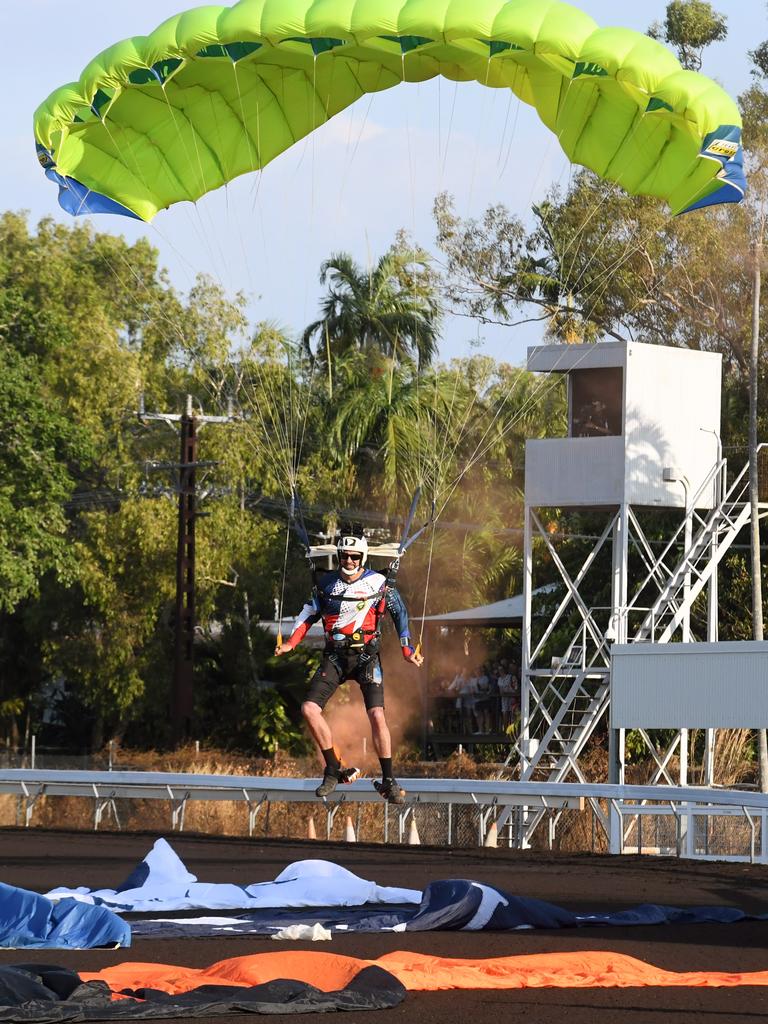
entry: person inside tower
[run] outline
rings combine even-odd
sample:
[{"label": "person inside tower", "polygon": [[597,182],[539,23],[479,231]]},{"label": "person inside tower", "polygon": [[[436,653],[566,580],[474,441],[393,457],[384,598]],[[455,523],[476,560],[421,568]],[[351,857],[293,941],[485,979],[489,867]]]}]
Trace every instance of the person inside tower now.
[{"label": "person inside tower", "polygon": [[581,437],[590,437],[607,436],[613,433],[608,422],[606,406],[602,401],[595,399],[581,407],[575,419],[574,428],[574,436]]},{"label": "person inside tower", "polygon": [[315,794],[324,799],[341,783],[350,783],[360,774],[357,768],[343,767],[333,742],[332,732],[323,715],[324,706],[343,682],[354,680],[360,685],[370,723],[373,742],[381,764],[382,780],[373,785],[388,802],[403,803],[405,792],[393,776],[391,739],[385,716],[383,677],[380,658],[380,620],[388,612],[398,632],[403,658],[419,668],[424,660],[410,641],[407,609],[394,584],[383,574],[366,567],[368,545],[365,536],[350,533],[341,535],[337,547],[339,570],[326,574],[297,618],[291,636],[274,651],[279,656],[292,651],[301,641],[313,623],[322,620],[326,643],[321,663],[311,680],[301,711],[325,761],[324,777]]}]

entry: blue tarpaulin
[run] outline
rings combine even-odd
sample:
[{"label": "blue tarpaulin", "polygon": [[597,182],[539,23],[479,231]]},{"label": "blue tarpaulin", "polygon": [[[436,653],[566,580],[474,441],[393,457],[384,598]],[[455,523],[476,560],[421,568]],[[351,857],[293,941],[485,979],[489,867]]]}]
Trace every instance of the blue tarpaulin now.
[{"label": "blue tarpaulin", "polygon": [[127,923],[108,909],[86,904],[70,898],[55,902],[31,891],[0,883],[0,948],[71,948],[80,949],[109,946],[131,946],[131,931]]}]

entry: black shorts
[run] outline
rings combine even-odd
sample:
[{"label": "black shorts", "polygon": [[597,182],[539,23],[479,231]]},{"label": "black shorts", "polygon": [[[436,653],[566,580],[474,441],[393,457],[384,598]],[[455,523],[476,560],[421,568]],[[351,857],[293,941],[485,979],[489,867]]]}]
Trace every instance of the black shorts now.
[{"label": "black shorts", "polygon": [[305,700],[312,702],[323,708],[341,684],[349,680],[354,680],[359,684],[364,699],[366,710],[384,707],[383,675],[378,652],[360,662],[360,651],[331,651],[325,650],[321,663],[311,680]]}]

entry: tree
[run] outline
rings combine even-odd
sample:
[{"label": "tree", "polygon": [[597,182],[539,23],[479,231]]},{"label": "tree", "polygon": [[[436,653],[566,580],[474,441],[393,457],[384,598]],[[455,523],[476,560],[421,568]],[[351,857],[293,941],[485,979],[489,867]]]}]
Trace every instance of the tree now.
[{"label": "tree", "polygon": [[88,462],[90,452],[86,433],[72,423],[43,383],[37,359],[23,357],[0,338],[0,432],[2,455],[0,462],[0,612],[11,613],[20,603],[38,593],[40,579],[48,572],[58,573],[62,578],[69,578],[75,568],[67,537],[68,521],[64,506],[77,485],[72,471]]},{"label": "tree", "polygon": [[651,37],[663,41],[676,49],[681,64],[688,70],[700,71],[703,60],[703,50],[712,43],[724,40],[727,35],[727,18],[716,11],[708,0],[673,0],[667,5],[664,23],[655,22],[647,31]]},{"label": "tree", "polygon": [[747,209],[721,208],[674,218],[656,200],[632,197],[585,170],[576,172],[565,194],[554,188],[533,211],[533,226],[529,230],[500,204],[489,209],[481,220],[457,218],[451,197],[439,196],[435,206],[439,245],[447,259],[446,293],[451,306],[464,314],[509,324],[532,321],[544,323],[547,335],[557,341],[590,341],[605,337],[653,342],[663,336],[667,343],[723,352],[729,367],[746,370],[750,326],[743,312],[750,274],[744,258],[750,213]]},{"label": "tree", "polygon": [[425,251],[411,246],[402,235],[392,248],[367,272],[346,253],[334,254],[321,265],[320,283],[328,287],[328,293],[321,305],[321,317],[306,328],[302,341],[309,353],[314,340],[316,357],[325,365],[335,356],[354,351],[376,351],[397,362],[405,358],[417,359],[420,366],[427,366],[435,355],[439,334],[441,311],[429,258]]}]

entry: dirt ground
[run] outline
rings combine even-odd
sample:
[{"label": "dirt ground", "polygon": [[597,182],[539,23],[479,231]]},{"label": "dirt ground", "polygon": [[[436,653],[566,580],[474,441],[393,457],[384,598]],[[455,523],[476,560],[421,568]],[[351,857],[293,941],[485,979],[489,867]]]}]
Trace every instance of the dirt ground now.
[{"label": "dirt ground", "polygon": [[[645,901],[678,906],[731,905],[753,913],[768,913],[768,868],[741,864],[704,863],[647,857],[554,856],[499,850],[450,850],[438,848],[267,841],[166,834],[174,849],[201,881],[248,883],[270,880],[291,861],[309,858],[330,859],[363,877],[384,884],[421,888],[434,879],[463,877],[496,885],[516,894],[548,900],[573,910],[618,909]],[[487,1024],[520,1020],[535,1024],[586,1024],[597,1019],[616,1024],[691,1024],[755,1022],[768,1016],[768,988],[743,987],[727,989],[667,988],[410,993],[402,1005],[375,1015],[384,1024],[448,1022]],[[441,932],[334,936],[332,950],[367,959],[401,948],[452,957],[478,958],[540,952],[606,950],[624,953],[669,970],[751,971],[768,969],[768,922],[747,922],[731,925],[673,926],[496,933]],[[3,828],[0,832],[0,881],[42,892],[58,885],[116,886],[147,852],[156,836],[147,834],[71,833]],[[204,967],[220,959],[275,949],[275,943],[259,936],[185,940],[137,940],[131,949],[114,951],[0,951],[0,963],[40,962],[91,972],[124,961],[154,961]],[[331,944],[283,943],[283,949],[331,949]],[[320,1014],[310,1014],[301,1021],[320,1021]]]}]

